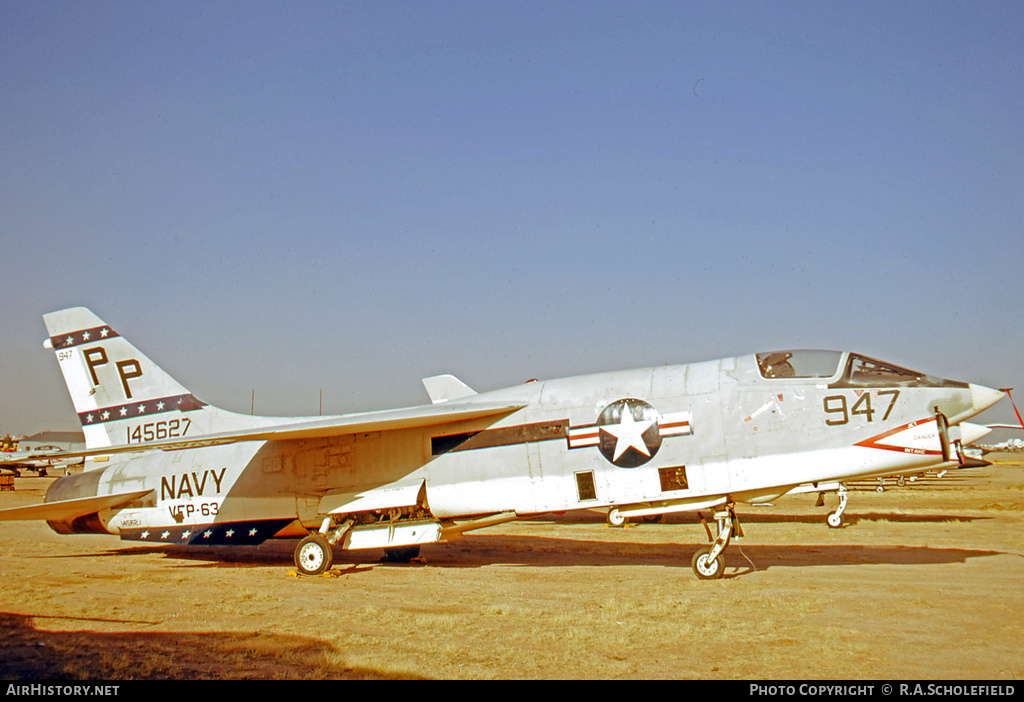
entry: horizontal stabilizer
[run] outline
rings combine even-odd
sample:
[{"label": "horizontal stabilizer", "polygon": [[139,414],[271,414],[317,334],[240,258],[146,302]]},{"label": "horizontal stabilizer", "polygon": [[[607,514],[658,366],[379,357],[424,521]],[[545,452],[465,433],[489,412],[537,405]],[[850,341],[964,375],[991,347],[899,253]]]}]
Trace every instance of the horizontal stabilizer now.
[{"label": "horizontal stabilizer", "polygon": [[424,378],[422,381],[433,404],[437,404],[454,400],[462,399],[476,395],[475,391],[453,375],[447,374]]},{"label": "horizontal stabilizer", "polygon": [[41,520],[60,522],[73,520],[79,517],[127,504],[154,491],[150,489],[135,492],[82,498],[41,504],[4,510],[0,510],[0,521]]}]

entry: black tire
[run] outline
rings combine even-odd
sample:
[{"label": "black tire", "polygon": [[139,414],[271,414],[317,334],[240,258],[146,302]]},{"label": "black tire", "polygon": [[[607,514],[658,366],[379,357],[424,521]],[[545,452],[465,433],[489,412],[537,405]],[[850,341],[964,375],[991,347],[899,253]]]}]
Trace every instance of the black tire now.
[{"label": "black tire", "polygon": [[294,553],[294,563],[301,574],[312,576],[319,575],[330,569],[333,563],[333,548],[324,535],[318,532],[305,537],[297,546]]}]

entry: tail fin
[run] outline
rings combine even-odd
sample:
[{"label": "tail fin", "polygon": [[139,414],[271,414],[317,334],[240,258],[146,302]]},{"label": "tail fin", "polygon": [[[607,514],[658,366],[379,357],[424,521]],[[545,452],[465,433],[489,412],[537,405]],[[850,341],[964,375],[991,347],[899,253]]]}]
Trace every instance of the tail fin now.
[{"label": "tail fin", "polygon": [[88,309],[79,307],[46,314],[44,320],[50,337],[44,345],[54,350],[85,435],[87,448],[136,443],[221,432],[257,426],[267,423],[268,418],[251,417],[221,410],[202,402]]}]

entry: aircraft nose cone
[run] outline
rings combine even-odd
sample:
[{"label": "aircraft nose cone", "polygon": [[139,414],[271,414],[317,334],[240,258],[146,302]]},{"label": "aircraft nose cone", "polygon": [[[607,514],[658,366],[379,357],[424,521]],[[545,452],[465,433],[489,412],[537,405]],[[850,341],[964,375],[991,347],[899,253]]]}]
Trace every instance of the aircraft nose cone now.
[{"label": "aircraft nose cone", "polygon": [[970,384],[970,388],[972,397],[972,403],[975,414],[982,412],[1000,401],[1004,395],[1002,391],[975,384]]}]

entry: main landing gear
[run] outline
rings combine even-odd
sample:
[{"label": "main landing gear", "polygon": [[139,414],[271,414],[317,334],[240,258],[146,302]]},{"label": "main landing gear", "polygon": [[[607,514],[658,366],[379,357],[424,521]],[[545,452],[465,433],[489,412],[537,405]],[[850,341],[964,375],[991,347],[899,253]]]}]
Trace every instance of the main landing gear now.
[{"label": "main landing gear", "polygon": [[[300,541],[294,552],[294,562],[297,569],[302,575],[311,576],[321,575],[332,567],[334,554],[333,547],[327,536],[320,532],[314,532]],[[407,563],[420,555],[420,545],[384,548],[384,561],[391,563]]]},{"label": "main landing gear", "polygon": [[620,511],[617,507],[612,507],[608,512],[606,516],[606,520],[609,526],[616,527],[624,527],[628,520]]},{"label": "main landing gear", "polygon": [[[702,580],[708,580],[721,578],[725,570],[724,552],[734,533],[738,537],[742,537],[743,533],[734,511],[734,505],[730,503],[725,509],[714,513],[714,517],[717,523],[718,535],[709,546],[702,547],[695,552],[691,560],[691,567],[698,578]],[[712,540],[711,530],[703,516],[700,515],[710,540]]]},{"label": "main landing gear", "polygon": [[347,519],[336,526],[332,518],[328,517],[323,520],[320,530],[312,533],[300,541],[294,552],[294,563],[300,574],[310,576],[317,576],[329,570],[333,564],[333,545],[341,540],[354,523],[352,519]]},{"label": "main landing gear", "polygon": [[347,550],[382,548],[385,554],[384,563],[407,563],[419,555],[420,544],[441,541],[442,524],[421,509],[395,510],[381,512],[325,517],[319,530],[302,539],[294,551],[294,562],[299,574],[310,576],[320,575],[330,569],[333,563],[333,549],[335,545]]},{"label": "main landing gear", "polygon": [[300,541],[294,553],[294,562],[297,568],[302,575],[313,576],[319,575],[330,569],[333,563],[333,547],[325,535],[319,532],[314,532]]}]

